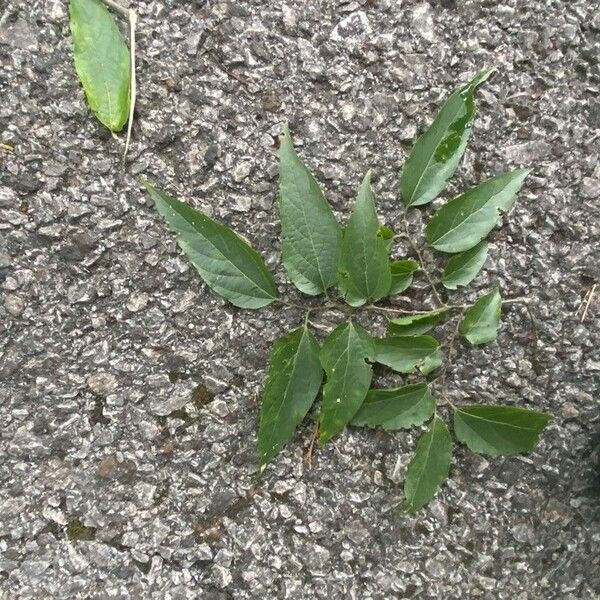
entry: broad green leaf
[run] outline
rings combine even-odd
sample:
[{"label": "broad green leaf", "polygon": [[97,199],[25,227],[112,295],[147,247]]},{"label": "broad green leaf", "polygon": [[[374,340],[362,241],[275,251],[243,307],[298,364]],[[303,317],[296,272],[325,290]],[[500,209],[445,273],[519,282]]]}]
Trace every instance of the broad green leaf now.
[{"label": "broad green leaf", "polygon": [[404,486],[405,503],[404,508],[407,512],[415,512],[429,502],[435,495],[448,476],[452,457],[452,439],[445,423],[439,417],[434,416],[430,429],[420,437],[413,457],[407,468]]},{"label": "broad green leaf", "polygon": [[444,361],[444,355],[440,349],[438,349],[431,354],[419,365],[419,369],[422,374],[426,375],[441,367]]},{"label": "broad green leaf", "polygon": [[383,364],[396,371],[402,373],[412,373],[417,368],[424,364],[427,358],[436,353],[439,345],[436,339],[430,336],[395,336],[375,340],[375,358],[376,362]]},{"label": "broad green leaf", "polygon": [[299,290],[308,295],[319,295],[336,283],[340,256],[342,232],[316,180],[298,156],[293,146],[289,130],[286,124],[281,142],[279,154],[280,200],[279,204],[282,233],[282,262],[290,278]]},{"label": "broad green leaf", "polygon": [[507,212],[514,204],[516,196],[529,172],[529,169],[520,169],[502,174],[489,179],[452,200],[443,206],[435,213],[426,226],[426,238],[428,243],[436,249],[443,252],[454,253],[461,252],[472,248],[485,238],[501,219],[501,212]]},{"label": "broad green leaf", "polygon": [[204,214],[166,194],[147,183],[144,183],[158,210],[172,230],[177,234],[177,242],[209,287],[233,304],[241,308],[257,309],[269,304],[279,296],[272,276],[258,253],[229,228],[214,221]]},{"label": "broad green leaf", "polygon": [[401,336],[411,336],[420,335],[430,330],[443,319],[448,311],[448,309],[438,309],[431,311],[422,313],[393,319],[388,322],[388,330],[392,335]]},{"label": "broad green leaf", "polygon": [[342,242],[341,271],[343,275],[341,282],[341,289],[345,295],[347,302],[353,306],[359,306],[369,301],[377,301],[388,294],[391,284],[391,276],[388,258],[388,245],[385,238],[379,235],[380,228],[375,208],[374,197],[371,188],[371,170],[365,176],[359,190],[352,214],[345,229]]},{"label": "broad green leaf", "polygon": [[483,266],[486,260],[488,252],[488,243],[483,241],[472,248],[450,258],[443,272],[441,280],[442,284],[448,289],[455,289],[460,286],[464,286],[470,283],[476,276]]},{"label": "broad green leaf", "polygon": [[306,325],[275,341],[272,353],[262,401],[258,434],[258,449],[262,466],[270,461],[293,436],[296,428],[303,420],[317,396],[323,377],[323,373],[319,358],[320,347]]},{"label": "broad green leaf", "polygon": [[364,402],[352,421],[352,425],[373,427],[381,426],[386,430],[393,430],[420,425],[433,415],[435,408],[435,401],[428,386],[424,384],[414,384],[395,389],[373,389],[369,391]]},{"label": "broad green leaf", "polygon": [[471,125],[475,115],[474,93],[476,88],[490,77],[494,69],[486,69],[477,74],[473,80],[453,92],[442,107],[430,127],[416,142],[404,166],[400,179],[400,189],[403,202],[408,206],[422,205],[431,202],[443,188],[456,169],[465,151],[471,130]]},{"label": "broad green leaf", "polygon": [[114,132],[120,131],[128,120],[130,97],[130,54],[122,35],[112,16],[100,0],[70,0],[70,27],[73,39],[75,68],[83,86],[90,109],[95,113],[100,122]]},{"label": "broad green leaf", "polygon": [[454,428],[457,439],[465,444],[474,452],[488,454],[494,456],[515,454],[533,451],[538,442],[540,433],[553,418],[548,414],[511,406],[494,405],[473,405],[454,408]]},{"label": "broad green leaf", "polygon": [[389,293],[390,296],[403,292],[412,283],[414,271],[419,270],[419,264],[410,258],[405,260],[399,260],[390,262],[391,278],[392,281]]},{"label": "broad green leaf", "polygon": [[465,313],[460,328],[460,332],[471,344],[476,345],[483,344],[491,341],[496,338],[500,323],[502,301],[498,288],[478,299]]},{"label": "broad green leaf", "polygon": [[323,389],[323,399],[321,408],[319,441],[321,445],[341,431],[351,420],[361,406],[369,389],[372,377],[372,367],[365,361],[373,361],[375,353],[373,339],[365,329],[349,321],[338,326],[324,341],[320,355],[321,363],[326,373],[327,379]]}]

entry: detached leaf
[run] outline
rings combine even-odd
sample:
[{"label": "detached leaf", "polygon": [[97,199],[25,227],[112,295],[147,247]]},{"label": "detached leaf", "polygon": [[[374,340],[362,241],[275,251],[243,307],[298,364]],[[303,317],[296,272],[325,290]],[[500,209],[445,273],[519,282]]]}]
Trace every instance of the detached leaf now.
[{"label": "detached leaf", "polygon": [[349,321],[338,326],[325,340],[320,355],[320,360],[328,378],[323,389],[323,400],[321,409],[319,442],[323,444],[343,429],[350,421],[361,406],[369,389],[372,377],[372,368],[366,361],[373,361],[375,353],[373,339],[365,329]]},{"label": "detached leaf", "polygon": [[430,429],[419,439],[415,453],[407,468],[404,486],[404,494],[406,499],[404,508],[408,512],[412,513],[417,511],[431,500],[435,495],[448,476],[452,455],[452,439],[445,423],[439,417],[434,416]]},{"label": "detached leaf", "polygon": [[448,309],[438,309],[432,311],[393,319],[388,322],[388,330],[392,335],[401,336],[411,336],[420,335],[427,332],[443,319],[448,311]]},{"label": "detached leaf", "polygon": [[502,300],[499,291],[497,289],[479,298],[466,312],[460,327],[460,332],[471,344],[476,345],[483,344],[494,340],[497,336],[497,331],[500,326]]},{"label": "detached leaf", "polygon": [[477,74],[472,81],[453,92],[442,107],[428,130],[417,140],[403,169],[400,179],[400,189],[403,202],[408,206],[422,205],[432,201],[444,187],[446,182],[455,171],[464,153],[471,131],[471,125],[475,115],[474,93],[476,88],[490,77],[494,69],[486,69]]},{"label": "detached leaf", "polygon": [[100,0],[70,0],[69,10],[70,14],[70,26],[74,47],[74,58],[76,70],[84,89],[89,106],[100,121],[113,132],[119,132],[128,120],[130,97],[130,53],[122,35],[112,16]]},{"label": "detached leaf", "polygon": [[282,230],[282,262],[290,278],[299,290],[308,295],[319,295],[336,283],[340,256],[342,232],[316,180],[295,152],[287,124],[281,142],[279,155],[280,163],[279,173],[280,179],[280,215]]},{"label": "detached leaf", "polygon": [[390,263],[391,277],[392,280],[389,295],[394,295],[402,292],[409,287],[412,282],[414,272],[419,270],[419,264],[410,258],[405,260],[398,260]]},{"label": "detached leaf", "polygon": [[506,212],[513,206],[517,194],[530,171],[529,169],[519,169],[489,179],[452,200],[443,206],[435,213],[426,226],[426,238],[428,243],[436,249],[443,252],[453,253],[465,251],[477,245],[500,222],[501,212]]},{"label": "detached leaf", "polygon": [[548,414],[511,406],[472,405],[463,407],[455,407],[454,414],[454,428],[457,439],[467,445],[472,452],[488,454],[493,456],[523,453],[532,451],[538,443],[540,433],[553,418]]},{"label": "detached leaf", "polygon": [[214,221],[201,212],[157,189],[148,183],[144,183],[158,210],[172,230],[177,234],[177,242],[208,286],[231,303],[241,308],[257,309],[269,304],[279,296],[272,276],[258,253],[229,228]]},{"label": "detached leaf", "polygon": [[376,352],[375,357],[376,362],[383,364],[396,371],[402,373],[411,373],[424,364],[427,358],[435,354],[439,345],[436,339],[430,336],[408,336],[404,337],[391,337],[375,340],[375,348]]},{"label": "detached leaf", "polygon": [[353,306],[359,306],[369,301],[377,301],[388,294],[391,284],[391,276],[388,258],[388,244],[385,238],[379,234],[380,228],[375,208],[374,197],[370,186],[371,174],[370,170],[365,176],[359,190],[352,214],[349,220],[343,235],[342,248],[341,269],[344,275],[340,286],[345,294],[347,302]]},{"label": "detached leaf", "polygon": [[296,428],[303,420],[313,403],[321,386],[323,373],[319,358],[319,346],[314,337],[307,327],[303,326],[275,342],[273,349],[262,401],[258,437],[258,449],[262,466],[270,461],[293,436]]},{"label": "detached leaf", "polygon": [[373,427],[381,426],[386,430],[393,430],[420,425],[430,418],[435,409],[435,401],[428,386],[424,384],[414,384],[395,389],[373,389],[369,391],[364,402],[352,421],[352,425]]},{"label": "detached leaf", "polygon": [[476,276],[483,266],[486,260],[488,252],[488,243],[484,240],[471,249],[451,257],[448,262],[443,272],[441,280],[442,284],[448,289],[455,289],[460,286],[464,286],[470,283]]}]

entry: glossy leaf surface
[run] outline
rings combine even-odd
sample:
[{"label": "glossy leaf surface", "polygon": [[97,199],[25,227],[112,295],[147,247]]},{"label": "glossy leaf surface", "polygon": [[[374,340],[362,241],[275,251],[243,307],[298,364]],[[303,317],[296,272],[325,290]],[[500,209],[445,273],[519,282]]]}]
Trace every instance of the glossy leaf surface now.
[{"label": "glossy leaf surface", "polygon": [[113,17],[100,0],[70,0],[69,9],[74,58],[76,71],[84,89],[89,107],[103,124],[112,131],[119,132],[128,120],[130,97],[130,57],[129,50]]},{"label": "glossy leaf surface", "polygon": [[403,260],[398,260],[390,262],[391,278],[391,286],[389,292],[389,296],[394,295],[402,292],[409,287],[412,282],[414,272],[419,271],[419,264],[415,261],[411,259],[407,259]]},{"label": "glossy leaf surface", "polygon": [[406,512],[415,512],[429,502],[435,495],[448,476],[452,457],[452,440],[446,424],[438,417],[434,416],[429,430],[420,437],[413,457],[407,468],[404,485],[405,507]]},{"label": "glossy leaf surface", "polygon": [[514,204],[516,196],[529,172],[529,169],[520,169],[491,178],[471,189],[444,205],[435,213],[426,226],[426,241],[437,250],[450,253],[462,252],[471,249],[487,236],[490,231],[497,225],[501,218],[501,213],[507,212]]},{"label": "glossy leaf surface", "polygon": [[374,427],[380,426],[387,430],[393,430],[420,425],[430,418],[435,409],[435,401],[428,386],[424,384],[415,384],[393,389],[373,389],[368,392],[367,397],[352,421],[352,425]]},{"label": "glossy leaf surface", "polygon": [[360,326],[349,321],[338,326],[324,341],[320,355],[321,362],[326,374],[326,382],[323,388],[323,400],[321,408],[319,441],[322,444],[338,433],[351,421],[363,402],[369,389],[372,377],[372,368],[366,361],[373,361],[375,352],[373,340],[368,332]]},{"label": "glossy leaf surface", "polygon": [[157,210],[176,234],[178,244],[204,280],[211,289],[236,306],[243,308],[256,309],[267,305],[277,298],[278,294],[274,280],[260,255],[228,227],[214,221],[204,214],[185,203],[181,202],[145,182],[146,188],[155,203]]},{"label": "glossy leaf surface", "polygon": [[291,280],[299,290],[308,295],[318,295],[336,283],[337,279],[342,236],[341,230],[330,207],[313,175],[299,158],[293,146],[288,127],[285,125],[279,152],[280,203],[279,201],[282,235],[282,262]]},{"label": "glossy leaf surface", "polygon": [[469,284],[477,275],[482,268],[487,258],[488,252],[488,242],[482,241],[474,247],[450,258],[443,272],[441,279],[442,284],[448,289],[454,289]]},{"label": "glossy leaf surface", "polygon": [[496,339],[500,324],[502,300],[499,291],[497,289],[479,298],[466,312],[460,327],[460,332],[471,344],[476,345],[483,344]]},{"label": "glossy leaf surface", "polygon": [[388,330],[392,335],[399,336],[414,336],[423,334],[430,330],[442,320],[448,312],[447,309],[438,309],[431,311],[422,313],[393,319],[388,322]]},{"label": "glossy leaf surface", "polygon": [[436,352],[439,345],[436,339],[430,336],[408,336],[404,337],[396,336],[379,339],[375,341],[375,348],[376,352],[375,357],[376,362],[383,364],[396,371],[402,373],[413,373],[415,369],[423,364],[425,360]]},{"label": "glossy leaf surface", "polygon": [[553,418],[548,414],[511,406],[471,405],[473,406],[456,407],[454,411],[454,428],[457,439],[465,444],[474,452],[488,454],[493,456],[514,454],[532,451],[538,443],[540,433]]},{"label": "glossy leaf surface", "polygon": [[344,275],[341,288],[348,303],[356,307],[370,301],[374,302],[387,295],[390,289],[391,281],[390,265],[388,259],[388,244],[385,237],[380,234],[380,228],[376,212],[374,198],[370,185],[371,175],[370,170],[364,178],[359,190],[352,213],[343,235],[342,247],[341,270]]},{"label": "glossy leaf surface", "polygon": [[320,348],[311,332],[304,326],[275,341],[272,353],[262,401],[258,435],[258,448],[261,465],[270,461],[293,436],[296,428],[303,420],[316,398],[322,382],[323,372],[319,357]]},{"label": "glossy leaf surface", "polygon": [[474,94],[477,87],[489,78],[494,69],[486,69],[477,74],[472,81],[453,92],[442,107],[431,125],[415,144],[404,166],[400,179],[400,189],[403,202],[408,206],[422,205],[432,201],[442,190],[456,169],[465,151],[471,130],[471,125],[476,112]]}]

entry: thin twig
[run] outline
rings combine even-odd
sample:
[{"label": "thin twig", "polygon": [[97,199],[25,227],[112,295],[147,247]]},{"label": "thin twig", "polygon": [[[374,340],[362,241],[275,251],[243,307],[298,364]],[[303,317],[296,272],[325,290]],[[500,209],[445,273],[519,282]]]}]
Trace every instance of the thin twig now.
[{"label": "thin twig", "polygon": [[537,325],[533,313],[529,304],[524,304],[525,308],[530,320],[532,328],[532,363],[537,366],[537,349],[539,337],[538,334]]},{"label": "thin twig", "polygon": [[136,79],[136,34],[137,14],[133,9],[129,9],[127,14],[128,14],[130,38],[130,101],[128,123],[125,148],[123,158],[125,158],[127,154],[131,138],[136,99],[137,92]]},{"label": "thin twig", "polygon": [[447,352],[443,367],[441,372],[433,381],[439,381],[442,395],[444,394],[444,388],[447,371],[452,362],[455,344],[458,337],[463,315],[466,309],[462,308],[457,318],[456,324],[453,332],[447,343]]},{"label": "thin twig", "polygon": [[580,322],[583,323],[586,317],[587,313],[592,301],[595,291],[597,287],[597,284],[594,284],[590,290],[588,296],[583,313],[581,317]]},{"label": "thin twig", "polygon": [[313,468],[312,467],[312,458],[315,444],[318,436],[319,430],[319,422],[317,421],[315,425],[309,446],[305,454],[305,460],[309,469]]},{"label": "thin twig", "polygon": [[378,311],[390,313],[399,314],[416,315],[425,314],[430,311],[424,310],[409,310],[390,307],[386,307],[371,304],[367,305],[363,305],[361,308],[365,310]]}]

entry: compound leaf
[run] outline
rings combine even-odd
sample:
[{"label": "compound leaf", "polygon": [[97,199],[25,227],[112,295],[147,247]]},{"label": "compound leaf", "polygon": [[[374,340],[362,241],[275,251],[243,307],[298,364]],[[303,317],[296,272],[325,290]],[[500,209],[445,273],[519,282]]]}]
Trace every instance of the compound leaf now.
[{"label": "compound leaf", "polygon": [[257,309],[269,304],[278,297],[276,285],[262,258],[250,246],[228,227],[214,221],[201,212],[157,189],[148,183],[144,183],[158,210],[172,230],[177,234],[177,242],[209,287],[233,304],[241,308]]},{"label": "compound leaf", "polygon": [[414,272],[419,270],[419,264],[415,261],[411,259],[407,259],[403,260],[398,260],[390,262],[391,278],[391,286],[389,292],[389,296],[394,295],[402,292],[409,287],[412,282]]},{"label": "compound leaf", "polygon": [[513,206],[517,194],[530,171],[529,169],[517,169],[491,178],[462,194],[441,207],[433,216],[428,223],[425,230],[427,242],[436,249],[443,252],[454,253],[465,251],[474,247],[496,226],[501,217],[501,212],[506,212]]},{"label": "compound leaf", "polygon": [[399,336],[414,336],[423,334],[430,330],[445,317],[448,310],[443,308],[427,312],[393,319],[388,322],[388,330],[392,335]]},{"label": "compound leaf", "polygon": [[319,346],[312,334],[305,325],[276,341],[273,348],[261,406],[258,436],[258,448],[261,466],[270,461],[293,436],[296,428],[303,420],[316,398],[322,382],[323,372],[319,358]]},{"label": "compound leaf", "polygon": [[483,266],[486,260],[488,252],[488,243],[483,241],[472,248],[450,258],[443,272],[441,280],[442,284],[448,289],[455,289],[460,286],[464,286],[470,283],[476,276]]},{"label": "compound leaf", "polygon": [[323,388],[323,398],[321,410],[319,442],[322,444],[341,431],[351,420],[361,406],[369,389],[372,377],[372,368],[366,361],[373,361],[375,352],[373,340],[368,331],[349,321],[340,325],[325,339],[320,354],[321,363],[326,373],[327,380]]},{"label": "compound leaf", "polygon": [[77,74],[83,86],[90,109],[94,112],[101,123],[114,132],[120,131],[128,120],[130,97],[130,56],[128,48],[114,19],[100,0],[70,0],[69,10],[70,14],[70,26],[74,47],[74,59]]},{"label": "compound leaf", "polygon": [[446,424],[436,415],[433,419],[429,430],[420,437],[413,457],[407,468],[404,486],[405,503],[404,508],[407,512],[415,512],[429,502],[435,495],[448,476],[452,455],[452,440]]},{"label": "compound leaf", "polygon": [[466,311],[460,327],[460,332],[471,344],[476,345],[483,344],[491,341],[496,338],[500,323],[502,301],[498,288],[480,298],[470,307]]},{"label": "compound leaf", "polygon": [[341,261],[341,270],[343,274],[340,287],[348,302],[353,306],[359,306],[369,301],[377,301],[388,294],[391,284],[391,276],[388,258],[388,229],[381,231],[376,212],[374,198],[370,183],[372,171],[368,171],[361,184],[352,213],[343,235]]},{"label": "compound leaf", "polygon": [[417,367],[421,367],[425,362],[427,358],[435,354],[438,349],[439,345],[436,339],[430,336],[396,336],[379,339],[375,341],[375,358],[376,362],[383,364],[396,371],[402,373],[413,373]]},{"label": "compound leaf", "polygon": [[404,166],[400,179],[400,189],[403,202],[408,206],[422,205],[431,202],[443,188],[456,169],[465,151],[471,130],[471,125],[475,115],[474,93],[477,87],[489,78],[494,69],[486,69],[477,74],[471,81],[453,92],[442,107],[430,127],[416,142]]},{"label": "compound leaf", "polygon": [[412,384],[394,389],[373,389],[369,391],[364,402],[352,421],[352,425],[373,427],[381,426],[386,430],[393,430],[420,425],[430,418],[435,409],[435,401],[427,384]]},{"label": "compound leaf", "polygon": [[454,428],[457,439],[465,444],[474,452],[488,454],[493,456],[523,453],[532,451],[538,443],[540,433],[553,418],[548,414],[512,406],[473,405],[454,408]]},{"label": "compound leaf", "polygon": [[285,125],[279,153],[280,200],[279,204],[282,233],[282,262],[290,278],[299,290],[308,295],[319,295],[336,283],[338,272],[342,234],[341,230],[330,207],[313,175],[299,158],[293,146],[288,126]]}]

